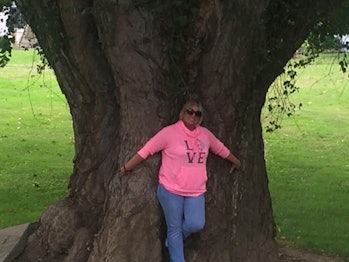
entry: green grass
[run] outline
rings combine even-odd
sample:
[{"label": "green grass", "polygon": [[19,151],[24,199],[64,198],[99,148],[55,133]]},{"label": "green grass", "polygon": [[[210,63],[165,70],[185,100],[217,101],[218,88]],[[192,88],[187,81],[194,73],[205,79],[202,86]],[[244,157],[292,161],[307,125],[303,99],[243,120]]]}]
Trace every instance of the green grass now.
[{"label": "green grass", "polygon": [[300,72],[297,84],[302,88],[292,98],[295,104],[303,103],[303,107],[295,113],[294,117],[284,118],[281,129],[274,132],[265,134],[266,144],[266,160],[275,219],[278,229],[278,239],[282,242],[293,243],[297,246],[309,249],[335,254],[349,258],[349,210],[348,206],[349,194],[349,94],[348,75],[343,75],[336,64],[332,64],[333,55],[324,55],[314,64]]},{"label": "green grass", "polygon": [[[284,118],[281,129],[273,133],[265,133],[266,145],[266,158],[275,219],[278,227],[278,239],[297,246],[339,255],[345,257],[349,257],[349,210],[348,205],[349,191],[349,101],[348,76],[341,74],[332,61],[332,56],[323,56],[313,65],[299,73],[298,85],[302,87],[299,92],[292,96],[295,104],[302,102],[303,108],[297,111],[294,117]],[[46,70],[44,77],[38,77],[34,69],[39,60],[31,52],[15,51],[9,65],[0,69],[0,209],[0,228],[36,220],[48,205],[67,195],[67,186],[72,169],[73,147],[73,139],[70,114],[64,97],[60,91],[52,71]]]},{"label": "green grass", "polygon": [[39,58],[31,51],[14,51],[10,63],[4,68],[0,68],[0,161],[1,165],[0,174],[0,228],[37,220],[44,209],[50,204],[63,197],[67,194],[67,186],[72,169],[73,147],[73,140],[71,119],[66,101],[59,89],[53,70],[47,70],[40,77],[36,72],[36,66],[39,62]]}]

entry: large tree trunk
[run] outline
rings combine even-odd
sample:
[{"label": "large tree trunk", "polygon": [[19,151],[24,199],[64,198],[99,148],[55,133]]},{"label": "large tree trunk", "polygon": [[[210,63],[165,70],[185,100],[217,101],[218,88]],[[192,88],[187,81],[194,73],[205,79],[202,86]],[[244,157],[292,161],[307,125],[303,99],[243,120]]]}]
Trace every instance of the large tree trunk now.
[{"label": "large tree trunk", "polygon": [[204,124],[216,134],[242,161],[242,169],[230,176],[228,163],[212,155],[208,163],[209,179],[206,197],[207,209],[207,222],[204,230],[188,239],[185,245],[187,261],[265,261],[269,262],[278,261],[274,222],[264,160],[260,113],[268,87],[304,39],[322,11],[330,9],[325,3],[334,1],[318,1],[318,6],[307,0],[286,8],[277,1],[258,0],[224,1],[169,1],[166,5],[159,1],[122,1],[20,0],[18,4],[30,24],[56,73],[61,88],[67,98],[72,115],[75,138],[74,170],[70,180],[70,193],[67,198],[51,206],[42,213],[37,230],[30,236],[26,250],[18,261],[118,261],[150,261],[154,262],[167,261],[166,250],[164,246],[165,223],[156,198],[157,174],[160,158],[155,156],[147,160],[126,177],[115,176],[119,167],[162,127],[175,121],[185,94],[197,93],[206,107]]}]

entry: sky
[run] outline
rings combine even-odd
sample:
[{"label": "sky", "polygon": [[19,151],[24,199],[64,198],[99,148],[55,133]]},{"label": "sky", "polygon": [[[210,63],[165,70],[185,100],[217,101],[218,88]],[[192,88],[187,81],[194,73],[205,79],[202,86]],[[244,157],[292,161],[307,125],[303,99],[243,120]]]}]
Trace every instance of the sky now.
[{"label": "sky", "polygon": [[8,30],[6,26],[6,22],[8,15],[7,16],[4,12],[0,12],[0,36],[2,36],[6,34],[7,34]]}]

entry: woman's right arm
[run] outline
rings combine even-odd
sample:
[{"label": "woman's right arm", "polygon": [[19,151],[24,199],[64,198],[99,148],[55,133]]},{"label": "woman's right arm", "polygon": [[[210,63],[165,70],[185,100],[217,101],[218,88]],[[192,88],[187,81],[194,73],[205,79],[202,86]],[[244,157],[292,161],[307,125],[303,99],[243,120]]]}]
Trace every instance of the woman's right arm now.
[{"label": "woman's right arm", "polygon": [[120,168],[118,172],[120,176],[127,174],[129,170],[130,171],[136,166],[143,161],[148,158],[148,156],[155,154],[157,152],[162,151],[166,144],[167,144],[168,136],[166,132],[166,128],[165,128],[161,130],[157,133],[157,134],[147,141],[147,142],[135,155]]},{"label": "woman's right arm", "polygon": [[140,163],[145,160],[137,153],[129,160],[119,169],[118,174],[121,176],[125,175]]}]

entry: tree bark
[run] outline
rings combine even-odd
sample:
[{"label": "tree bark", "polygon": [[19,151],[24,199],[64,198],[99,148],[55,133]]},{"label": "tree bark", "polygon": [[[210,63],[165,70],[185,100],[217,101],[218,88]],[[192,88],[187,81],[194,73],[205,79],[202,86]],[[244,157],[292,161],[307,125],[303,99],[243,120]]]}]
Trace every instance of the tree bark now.
[{"label": "tree bark", "polygon": [[70,192],[67,198],[47,208],[41,216],[37,230],[28,239],[27,248],[18,261],[155,261],[168,261],[164,245],[165,223],[156,198],[157,172],[160,161],[160,156],[151,157],[125,177],[116,176],[118,168],[161,128],[176,121],[181,104],[187,94],[197,93],[206,107],[204,125],[214,132],[242,161],[242,169],[229,175],[229,164],[216,156],[210,156],[208,163],[208,190],[206,196],[207,223],[204,230],[188,239],[185,244],[187,261],[278,261],[274,222],[264,159],[262,132],[260,114],[268,87],[305,38],[314,24],[339,1],[318,1],[317,5],[309,1],[299,1],[286,7],[279,1],[256,0],[226,1],[178,1],[178,6],[172,1],[120,1],[20,0],[18,4],[36,35],[55,73],[69,104],[72,117],[75,139],[74,170],[69,182]]}]

